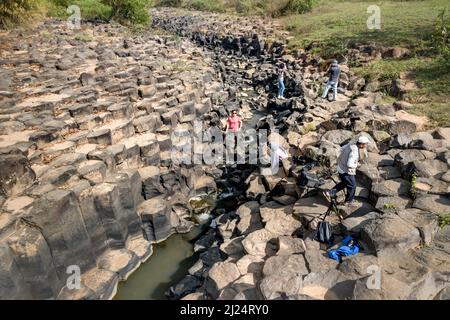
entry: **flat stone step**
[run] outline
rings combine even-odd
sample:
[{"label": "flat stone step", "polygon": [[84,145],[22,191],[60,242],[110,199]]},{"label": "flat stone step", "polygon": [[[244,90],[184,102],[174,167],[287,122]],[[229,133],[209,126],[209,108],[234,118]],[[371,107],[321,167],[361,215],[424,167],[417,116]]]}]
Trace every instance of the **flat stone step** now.
[{"label": "flat stone step", "polygon": [[133,108],[132,104],[128,103],[123,103],[119,104],[116,104],[109,107],[108,107],[107,111],[111,113],[113,118],[116,119],[128,119],[132,117],[134,109]]},{"label": "flat stone step", "polygon": [[112,136],[111,129],[107,128],[103,128],[95,131],[89,134],[87,137],[89,143],[102,145],[104,146],[111,145],[112,143]]},{"label": "flat stone step", "polygon": [[70,114],[71,117],[78,117],[82,116],[91,115],[93,112],[93,108],[91,103],[86,103],[88,104],[79,104],[69,107],[68,110]]},{"label": "flat stone step", "polygon": [[98,184],[103,182],[103,181],[106,176],[106,166],[103,161],[93,160],[87,160],[87,161],[80,163],[77,170],[79,175],[83,178],[87,180],[92,185]]},{"label": "flat stone step", "polygon": [[54,144],[54,145],[49,147],[44,150],[44,156],[48,157],[52,159],[59,156],[63,154],[70,153],[74,152],[75,148],[75,143],[71,141],[65,141],[63,142]]}]

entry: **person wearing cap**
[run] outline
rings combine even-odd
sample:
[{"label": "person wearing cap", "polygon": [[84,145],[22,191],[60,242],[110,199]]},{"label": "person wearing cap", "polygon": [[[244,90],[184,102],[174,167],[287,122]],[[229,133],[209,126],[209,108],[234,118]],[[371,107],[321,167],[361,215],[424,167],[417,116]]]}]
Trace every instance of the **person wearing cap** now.
[{"label": "person wearing cap", "polygon": [[356,186],[356,181],[355,177],[356,173],[356,170],[359,165],[359,151],[366,148],[370,140],[365,136],[360,136],[355,144],[354,142],[349,143],[342,147],[339,155],[337,161],[337,170],[339,174],[340,181],[333,189],[325,191],[324,194],[329,201],[331,201],[331,198],[335,198],[337,193],[338,192],[346,188],[347,192],[345,199],[345,202],[349,205],[353,205],[353,201],[355,196]]},{"label": "person wearing cap", "polygon": [[333,60],[332,63],[328,69],[327,72],[329,75],[329,79],[323,92],[322,98],[326,98],[330,89],[333,88],[333,101],[335,101],[337,97],[337,88],[339,80],[340,72],[341,71],[339,66],[337,60]]}]

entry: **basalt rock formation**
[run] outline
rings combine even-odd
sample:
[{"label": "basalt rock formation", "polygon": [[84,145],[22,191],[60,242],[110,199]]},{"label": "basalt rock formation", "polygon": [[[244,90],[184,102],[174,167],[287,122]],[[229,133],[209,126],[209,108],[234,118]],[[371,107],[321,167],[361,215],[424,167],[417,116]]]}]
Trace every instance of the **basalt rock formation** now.
[{"label": "basalt rock formation", "polygon": [[[450,138],[448,128],[430,128],[427,119],[409,114],[404,110],[405,102],[399,101],[391,105],[381,103],[381,95],[356,76],[345,63],[341,62],[342,71],[338,99],[334,102],[319,98],[326,75],[317,58],[307,51],[291,53],[285,49],[285,37],[269,24],[266,30],[259,21],[219,16],[209,17],[203,13],[181,12],[175,14],[164,9],[153,11],[154,25],[187,38],[215,53],[216,64],[229,91],[237,93],[241,113],[249,112],[248,122],[259,128],[277,129],[281,136],[281,144],[290,150],[290,155],[318,163],[316,173],[323,174],[334,168],[339,147],[363,134],[371,140],[366,152],[361,154],[362,165],[357,172],[357,207],[339,207],[339,213],[328,218],[336,235],[335,248],[344,235],[351,234],[360,241],[363,251],[338,263],[326,256],[326,248],[313,239],[317,223],[329,206],[317,190],[305,190],[299,199],[288,163],[274,176],[262,168],[251,173],[246,180],[245,194],[238,197],[236,209],[224,212],[213,221],[211,228],[195,245],[200,258],[183,281],[172,287],[168,293],[172,298],[193,299],[442,299],[448,293],[450,264],[449,227],[438,227],[439,216],[450,213],[449,185],[449,158]],[[285,100],[275,99],[276,81],[274,65],[279,62],[286,63],[289,74]],[[349,52],[365,63],[371,59],[372,53],[352,47]],[[333,187],[333,182],[329,179],[322,188]],[[275,44],[269,38],[280,39]],[[261,112],[263,116],[252,122]]]},{"label": "basalt rock formation", "polygon": [[[152,244],[162,241],[175,232],[188,232],[192,226],[188,204],[190,197],[216,190],[214,178],[220,176],[220,170],[202,165],[178,166],[172,162],[172,145],[180,142],[171,137],[172,131],[190,132],[194,121],[206,118],[214,102],[224,94],[207,57],[192,43],[148,34],[132,35],[120,25],[85,23],[80,30],[69,30],[63,22],[48,21],[31,32],[5,32],[1,34],[0,72],[2,80],[0,118],[0,280],[0,299],[107,299],[114,296],[118,281],[123,280],[152,254]],[[77,270],[81,273],[81,287],[74,291],[71,285]]]},{"label": "basalt rock formation", "polygon": [[[173,34],[153,32],[136,35],[115,24],[84,23],[81,30],[68,30],[62,22],[48,21],[30,32],[1,33],[0,87],[0,299],[108,299],[114,295],[118,281],[123,280],[152,254],[152,244],[162,241],[175,232],[187,232],[192,227],[189,198],[222,189],[219,199],[231,199],[232,206],[219,209],[210,229],[197,241],[194,248],[200,258],[182,281],[171,288],[169,296],[180,299],[447,299],[450,285],[450,227],[438,228],[438,216],[450,213],[450,133],[448,128],[428,128],[427,119],[405,113],[407,105],[401,101],[388,105],[380,103],[381,93],[375,92],[343,62],[338,101],[332,102],[318,98],[326,75],[319,61],[307,51],[291,53],[286,48],[287,35],[277,25],[260,19],[234,18],[166,9],[156,9],[151,11],[153,26]],[[195,135],[194,121],[199,120],[206,127],[223,126],[226,114],[238,108],[247,129],[268,129],[290,153],[289,157],[318,162],[317,173],[330,173],[336,162],[336,154],[341,146],[363,134],[370,138],[370,143],[357,174],[358,208],[343,208],[329,218],[338,242],[346,233],[358,237],[365,250],[338,263],[325,256],[325,248],[313,239],[319,217],[327,210],[327,203],[316,190],[307,190],[299,197],[289,170],[293,161],[285,162],[276,176],[256,165],[188,164],[177,161],[184,155],[173,152],[187,143],[183,138]],[[279,61],[287,64],[286,99],[277,99],[275,66]],[[81,270],[81,287],[73,291],[73,265]],[[351,48],[363,63],[373,55],[366,50]],[[366,285],[379,270],[381,287]],[[204,129],[203,144],[209,147],[215,143]],[[323,188],[334,185],[330,179]]]}]

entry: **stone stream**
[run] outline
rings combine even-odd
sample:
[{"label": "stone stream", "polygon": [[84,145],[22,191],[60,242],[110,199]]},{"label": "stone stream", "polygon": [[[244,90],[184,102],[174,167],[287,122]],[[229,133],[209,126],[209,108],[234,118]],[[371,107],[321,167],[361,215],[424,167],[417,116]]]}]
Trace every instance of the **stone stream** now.
[{"label": "stone stream", "polygon": [[[326,75],[319,59],[308,51],[289,52],[285,46],[289,37],[275,22],[258,18],[229,17],[161,8],[152,10],[152,30],[134,35],[120,25],[83,22],[81,30],[69,30],[62,21],[49,20],[30,31],[1,32],[0,37],[0,275],[0,299],[113,299],[270,299],[448,299],[450,294],[450,227],[439,228],[439,217],[450,212],[450,128],[431,128],[426,118],[409,114],[397,81],[392,84],[399,97],[393,105],[382,104],[381,96],[343,62],[338,101],[332,102],[318,98]],[[357,208],[343,208],[329,218],[336,236],[335,248],[344,235],[351,234],[362,242],[363,252],[338,264],[325,256],[326,248],[312,238],[320,216],[328,205],[316,190],[308,190],[299,198],[290,171],[294,158],[316,163],[313,173],[329,178],[340,146],[362,135],[366,135],[371,141],[357,174]],[[238,109],[246,128],[268,129],[291,156],[274,176],[264,166],[244,164],[178,164],[178,151],[194,133],[195,120],[203,123],[203,148],[216,146],[208,130],[212,127],[223,128],[229,111]],[[289,73],[286,80],[286,99],[276,99],[276,63],[285,62]],[[361,46],[348,49],[355,58],[365,63],[376,56],[373,48]],[[381,289],[372,290],[366,286],[369,266],[381,269]],[[74,290],[69,280],[74,268],[81,272],[81,288]],[[333,186],[332,180],[327,178],[324,188]],[[198,156],[200,151],[194,148],[191,155]]]}]

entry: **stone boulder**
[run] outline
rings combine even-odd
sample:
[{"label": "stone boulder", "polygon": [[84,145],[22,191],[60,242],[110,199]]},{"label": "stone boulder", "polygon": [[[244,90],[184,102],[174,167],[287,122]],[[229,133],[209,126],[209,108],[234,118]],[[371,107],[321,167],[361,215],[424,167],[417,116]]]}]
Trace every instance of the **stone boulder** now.
[{"label": "stone boulder", "polygon": [[373,219],[364,225],[361,231],[361,237],[364,242],[368,244],[369,248],[377,252],[388,249],[406,250],[415,248],[419,246],[421,242],[420,234],[418,229],[395,214],[385,214],[379,219]]},{"label": "stone boulder", "polygon": [[0,195],[8,196],[17,195],[33,183],[36,178],[36,174],[31,168],[30,164],[28,160],[25,156],[20,153],[2,154],[0,152],[0,166],[2,169],[0,172]]},{"label": "stone boulder", "polygon": [[439,178],[446,173],[449,168],[446,163],[437,159],[427,159],[425,160],[417,160],[413,162],[413,169],[419,178],[420,177],[428,178],[432,177]]},{"label": "stone boulder", "polygon": [[152,242],[159,242],[163,241],[176,232],[176,228],[180,225],[180,218],[176,215],[162,198],[153,198],[145,201],[140,204],[137,210],[140,217],[141,217],[145,233],[148,240]]},{"label": "stone boulder", "polygon": [[326,212],[328,207],[328,203],[321,197],[316,196],[312,197],[303,198],[299,199],[295,204],[293,208],[293,214],[300,218],[300,221],[306,226],[310,224],[310,222]]},{"label": "stone boulder", "polygon": [[443,215],[449,213],[450,204],[450,200],[447,196],[429,195],[421,195],[423,194],[417,196],[412,206],[419,209],[426,211],[431,212],[438,215]]},{"label": "stone boulder", "polygon": [[278,237],[277,246],[278,248],[277,255],[288,255],[304,253],[306,249],[305,242],[301,239],[288,236],[280,236]]},{"label": "stone boulder", "polygon": [[398,216],[410,224],[414,226],[419,230],[422,240],[425,245],[429,245],[432,241],[435,235],[439,231],[438,222],[438,218],[435,214],[418,209],[412,208],[406,209],[397,211]]},{"label": "stone boulder", "polygon": [[262,219],[265,224],[265,229],[276,235],[283,235],[290,236],[297,230],[301,227],[301,222],[296,219],[292,214],[292,206],[283,206],[275,202],[269,202],[260,207],[260,214]]},{"label": "stone boulder", "polygon": [[255,201],[245,203],[238,208],[236,212],[240,217],[239,221],[236,226],[241,235],[246,235],[255,231],[263,228],[263,226],[259,212],[259,203]]},{"label": "stone boulder", "polygon": [[352,214],[344,219],[342,222],[342,225],[344,232],[356,235],[359,235],[361,231],[365,224],[367,224],[370,220],[379,218],[380,214],[376,212],[372,211],[363,215],[357,214]]},{"label": "stone boulder", "polygon": [[258,276],[262,274],[262,270],[264,265],[264,262],[263,257],[259,256],[249,255],[245,255],[236,262],[236,265],[242,275],[249,273],[252,273]]},{"label": "stone boulder", "polygon": [[315,299],[324,300],[347,300],[351,298],[355,283],[344,274],[337,270],[331,270],[320,273],[311,273],[306,276],[303,281],[303,289],[302,293]]},{"label": "stone boulder", "polygon": [[339,130],[332,130],[328,131],[323,135],[321,139],[323,139],[335,144],[342,145],[348,142],[353,138],[354,134],[352,131],[337,129]]},{"label": "stone boulder", "polygon": [[274,255],[276,251],[276,246],[269,242],[277,236],[266,229],[261,229],[248,234],[242,242],[243,247],[248,254],[258,256]]},{"label": "stone boulder", "polygon": [[376,197],[385,196],[404,196],[409,194],[411,187],[411,185],[409,181],[401,179],[393,179],[391,180],[385,180],[379,183],[372,186],[372,192]]},{"label": "stone boulder", "polygon": [[218,262],[210,269],[208,273],[208,277],[205,283],[206,290],[214,299],[218,297],[219,291],[226,287],[233,282],[238,279],[241,275],[236,265],[232,263],[222,262]]},{"label": "stone boulder", "polygon": [[304,256],[300,254],[295,254],[293,255],[280,255],[269,257],[265,262],[263,269],[263,275],[268,276],[273,274],[282,275],[305,275],[309,273]]},{"label": "stone boulder", "polygon": [[176,300],[181,299],[189,299],[187,296],[194,293],[200,287],[202,283],[200,279],[191,275],[187,275],[179,282],[175,285],[169,288],[169,291],[165,294],[168,296],[172,299]]},{"label": "stone boulder", "polygon": [[283,298],[294,295],[301,294],[303,286],[302,285],[303,281],[301,275],[294,275],[290,274],[284,275],[273,274],[266,277],[259,283],[259,288],[265,300],[271,300]]}]

